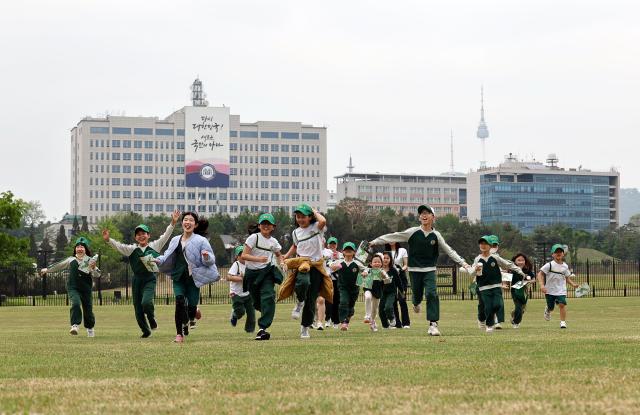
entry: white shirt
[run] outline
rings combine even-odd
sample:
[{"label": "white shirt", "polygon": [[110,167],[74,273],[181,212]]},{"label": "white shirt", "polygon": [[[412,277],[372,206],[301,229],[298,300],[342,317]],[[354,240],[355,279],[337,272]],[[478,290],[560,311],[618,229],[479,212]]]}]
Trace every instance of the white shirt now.
[{"label": "white shirt", "polygon": [[408,254],[406,249],[400,247],[397,251],[393,250],[391,251],[392,257],[394,260],[394,264],[401,268],[404,266],[404,258],[408,258]]},{"label": "white shirt", "polygon": [[255,270],[264,268],[271,264],[274,252],[279,252],[282,248],[278,241],[275,238],[271,237],[267,239],[258,232],[249,236],[245,242],[245,245],[251,249],[250,255],[254,256],[269,257],[268,261],[263,263],[259,262],[245,261],[245,265],[247,269]]},{"label": "white shirt", "polygon": [[572,275],[568,265],[564,262],[560,264],[554,261],[551,261],[540,268],[540,271],[546,275],[546,281],[545,286],[547,290],[547,294],[556,296],[567,295],[566,282],[566,278]]},{"label": "white shirt", "polygon": [[[246,265],[239,262],[240,261],[235,261],[227,273],[232,276],[240,276],[244,278],[245,268],[246,270]],[[250,294],[248,291],[246,292],[243,291],[243,282],[230,281],[230,293],[243,297],[245,297]]]},{"label": "white shirt", "polygon": [[325,269],[328,275],[330,275],[332,280],[336,279],[334,275],[332,274],[333,272],[330,267],[334,262],[340,262],[343,258],[342,253],[337,251],[335,252],[328,248],[324,248],[322,254],[323,252],[323,258],[325,261]]},{"label": "white shirt", "polygon": [[317,261],[323,259],[323,253],[322,255],[323,247],[322,242],[323,230],[319,230],[318,225],[318,221],[305,228],[299,227],[293,230],[292,234],[294,243],[296,246],[297,255],[301,257],[308,257],[313,261]]}]

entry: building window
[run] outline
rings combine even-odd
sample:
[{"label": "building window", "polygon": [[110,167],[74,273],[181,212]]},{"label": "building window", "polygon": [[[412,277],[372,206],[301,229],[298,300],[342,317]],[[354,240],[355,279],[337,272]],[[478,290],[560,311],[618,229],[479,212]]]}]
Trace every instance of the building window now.
[{"label": "building window", "polygon": [[266,131],[264,132],[260,132],[260,137],[263,138],[279,138],[279,133],[277,132],[270,132]]},{"label": "building window", "polygon": [[131,128],[119,127],[112,127],[112,134],[129,135],[131,134]]},{"label": "building window", "polygon": [[173,136],[174,134],[174,130],[172,129],[158,129],[157,127],[156,131],[156,135],[161,136]]},{"label": "building window", "polygon": [[320,138],[319,135],[319,133],[302,133],[302,139],[306,139],[317,140]]},{"label": "building window", "polygon": [[230,143],[229,145],[229,149],[234,151],[237,150],[237,143]]},{"label": "building window", "polygon": [[258,132],[256,131],[240,131],[240,138],[258,138]]},{"label": "building window", "polygon": [[279,164],[279,157],[275,156],[272,156],[271,159],[271,163],[274,164]]},{"label": "building window", "polygon": [[283,132],[282,131],[281,136],[283,139],[299,139],[300,137],[299,133],[295,132]]},{"label": "building window", "polygon": [[109,134],[109,127],[90,127],[90,134]]},{"label": "building window", "polygon": [[288,152],[289,150],[289,145],[287,144],[282,144],[281,147],[281,151],[284,152]]},{"label": "building window", "polygon": [[233,138],[237,138],[237,131],[233,130],[230,130],[229,135]]},{"label": "building window", "polygon": [[300,146],[298,145],[292,145],[291,147],[291,151],[294,152],[300,152]]},{"label": "building window", "polygon": [[271,176],[279,176],[279,169],[271,169]]},{"label": "building window", "polygon": [[268,152],[269,150],[269,145],[267,144],[260,144],[260,151],[264,152]]},{"label": "building window", "polygon": [[153,128],[134,128],[134,135],[153,135]]}]

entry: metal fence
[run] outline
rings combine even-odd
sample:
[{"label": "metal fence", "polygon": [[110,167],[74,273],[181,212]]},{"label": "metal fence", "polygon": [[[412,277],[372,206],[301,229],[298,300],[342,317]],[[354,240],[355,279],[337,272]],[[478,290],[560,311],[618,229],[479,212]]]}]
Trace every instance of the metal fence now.
[{"label": "metal fence", "polygon": [[[41,278],[33,268],[17,265],[0,267],[0,306],[53,306],[68,305],[66,283],[68,271],[52,273]],[[640,296],[640,261],[617,262],[605,261],[587,261],[572,265],[578,283],[587,282],[592,287],[591,295],[607,297]],[[94,281],[93,301],[95,305],[132,304],[131,289],[132,272],[127,263],[121,263],[108,270],[103,270],[103,275]],[[464,300],[475,299],[475,293],[470,292],[469,286],[474,278],[465,273],[459,273],[455,266],[438,266],[437,272],[438,292],[441,300]],[[200,288],[201,304],[230,304],[228,283],[221,281]],[[174,300],[171,277],[164,274],[158,274],[155,299],[157,304],[173,304]],[[545,298],[535,284],[530,284],[529,289],[529,298],[536,299]],[[504,289],[504,299],[510,298],[510,290]],[[226,275],[228,268],[223,267],[219,268],[221,275]],[[569,297],[573,297],[573,291],[569,290]],[[294,301],[292,297],[284,302]]]}]

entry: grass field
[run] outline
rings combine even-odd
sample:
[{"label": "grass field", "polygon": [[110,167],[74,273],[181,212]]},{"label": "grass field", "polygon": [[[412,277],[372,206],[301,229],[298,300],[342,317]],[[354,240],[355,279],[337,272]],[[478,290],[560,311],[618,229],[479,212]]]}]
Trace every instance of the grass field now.
[{"label": "grass field", "polygon": [[[542,320],[543,300],[531,301],[520,330],[508,328],[488,336],[476,327],[474,301],[441,301],[441,338],[427,337],[425,317],[413,314],[412,329],[371,331],[356,318],[349,332],[313,331],[311,340],[299,340],[299,325],[289,318],[290,305],[280,306],[269,342],[256,342],[239,327],[234,329],[228,324],[229,306],[202,306],[204,319],[183,345],[173,344],[173,307],[157,306],[160,328],[150,339],[140,339],[131,306],[95,306],[97,338],[87,339],[84,329],[78,337],[68,335],[68,309],[64,307],[0,307],[3,334],[0,344],[0,413],[263,413],[454,413],[469,414],[490,413],[565,414],[638,413],[640,406],[640,298],[570,299],[568,329],[560,331],[557,311],[549,323]],[[356,316],[362,315],[363,304],[357,303]],[[507,302],[507,314],[513,307]]]}]

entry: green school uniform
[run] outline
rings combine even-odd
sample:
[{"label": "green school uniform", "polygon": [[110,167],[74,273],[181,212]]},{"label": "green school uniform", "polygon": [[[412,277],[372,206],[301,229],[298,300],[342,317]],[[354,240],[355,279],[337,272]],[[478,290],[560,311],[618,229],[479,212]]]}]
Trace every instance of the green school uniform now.
[{"label": "green school uniform", "polygon": [[354,307],[358,297],[360,288],[357,284],[357,282],[359,271],[359,265],[354,261],[348,264],[344,261],[341,262],[341,268],[336,273],[338,276],[338,288],[340,293],[339,314],[339,318],[341,322],[348,323],[354,312]]}]

